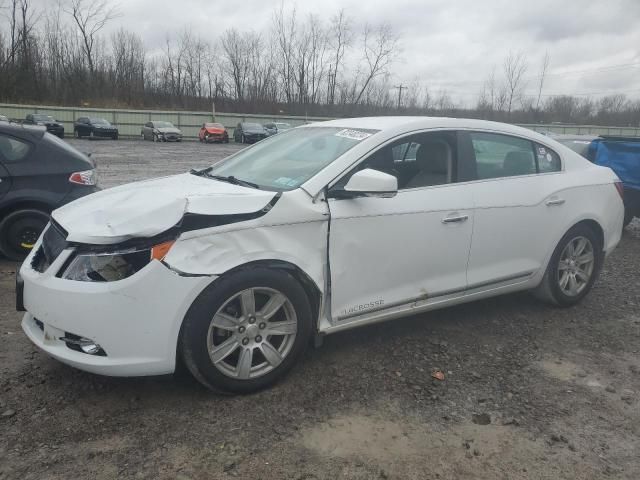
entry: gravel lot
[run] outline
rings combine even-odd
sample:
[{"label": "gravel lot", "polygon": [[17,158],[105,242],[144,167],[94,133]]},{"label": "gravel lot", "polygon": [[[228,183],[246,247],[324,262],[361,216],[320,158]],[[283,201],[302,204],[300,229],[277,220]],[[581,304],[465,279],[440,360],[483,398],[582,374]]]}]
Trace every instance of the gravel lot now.
[{"label": "gravel lot", "polygon": [[[523,294],[511,295],[330,336],[320,350],[309,350],[300,364],[277,387],[251,396],[223,397],[210,394],[188,377],[121,379],[99,377],[64,366],[38,351],[22,333],[14,306],[14,276],[17,265],[0,259],[0,479],[137,478],[184,479],[250,478],[263,479],[541,479],[640,479],[640,222],[626,229],[620,246],[609,259],[594,289],[581,305],[570,309],[552,309]],[[207,165],[238,149],[237,145],[155,144],[136,141],[73,141],[74,145],[94,153],[103,187]],[[444,382],[431,379],[432,369],[441,369],[446,375]]]}]

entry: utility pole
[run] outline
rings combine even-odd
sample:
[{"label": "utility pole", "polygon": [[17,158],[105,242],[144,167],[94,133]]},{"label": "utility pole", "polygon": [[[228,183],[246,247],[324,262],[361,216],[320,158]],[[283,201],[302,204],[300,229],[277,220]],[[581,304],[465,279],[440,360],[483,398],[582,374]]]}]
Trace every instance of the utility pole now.
[{"label": "utility pole", "polygon": [[402,90],[408,88],[402,84],[399,85],[393,87],[393,88],[398,90],[398,99],[397,108],[400,109],[401,104],[401,100]]}]

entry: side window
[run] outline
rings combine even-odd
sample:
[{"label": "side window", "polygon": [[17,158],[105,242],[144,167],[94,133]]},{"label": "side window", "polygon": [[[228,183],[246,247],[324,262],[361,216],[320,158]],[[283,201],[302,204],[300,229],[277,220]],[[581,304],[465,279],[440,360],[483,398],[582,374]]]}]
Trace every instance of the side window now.
[{"label": "side window", "polygon": [[475,132],[470,134],[475,155],[478,179],[488,179],[531,174],[537,173],[533,143],[527,140],[506,135]]},{"label": "side window", "polygon": [[539,173],[557,172],[561,170],[561,161],[559,155],[554,151],[540,144],[536,144],[536,157],[538,168]]},{"label": "side window", "polygon": [[11,137],[0,135],[0,157],[9,162],[21,160],[26,157],[30,150],[30,146],[27,142]]},{"label": "side window", "polygon": [[412,135],[399,140],[376,151],[358,165],[356,169],[342,179],[336,184],[337,188],[343,187],[354,172],[368,168],[373,169],[395,176],[398,181],[398,189],[401,190],[447,184],[455,181],[455,169],[457,164],[456,135],[452,132],[438,132]]}]

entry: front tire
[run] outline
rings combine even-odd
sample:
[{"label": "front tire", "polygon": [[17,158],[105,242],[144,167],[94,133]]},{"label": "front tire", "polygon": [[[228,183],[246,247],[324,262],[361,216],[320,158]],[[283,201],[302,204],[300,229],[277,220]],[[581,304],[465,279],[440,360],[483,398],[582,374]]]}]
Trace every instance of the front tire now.
[{"label": "front tire", "polygon": [[212,390],[234,393],[250,393],[264,388],[273,384],[290,370],[305,350],[311,333],[312,323],[309,301],[303,288],[292,276],[282,271],[257,267],[241,269],[218,280],[205,289],[190,307],[182,327],[179,346],[184,363],[197,380]]},{"label": "front tire", "polygon": [[49,221],[49,214],[41,210],[33,209],[25,209],[12,212],[5,217],[0,223],[0,253],[4,254],[8,259],[15,261],[21,261],[28,255],[31,250]]},{"label": "front tire", "polygon": [[592,229],[586,225],[576,225],[565,234],[558,244],[550,260],[542,281],[534,292],[535,296],[544,301],[562,307],[568,307],[579,303],[591,289],[600,271],[604,257],[601,241]]}]

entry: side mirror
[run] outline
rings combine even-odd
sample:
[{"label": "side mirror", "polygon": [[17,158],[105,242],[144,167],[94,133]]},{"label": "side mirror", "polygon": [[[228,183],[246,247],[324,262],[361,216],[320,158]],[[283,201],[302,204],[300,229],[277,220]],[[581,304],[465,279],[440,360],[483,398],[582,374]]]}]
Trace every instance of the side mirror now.
[{"label": "side mirror", "polygon": [[365,169],[353,174],[341,192],[337,197],[354,197],[363,196],[389,198],[397,195],[397,179],[395,176],[372,169]]}]

